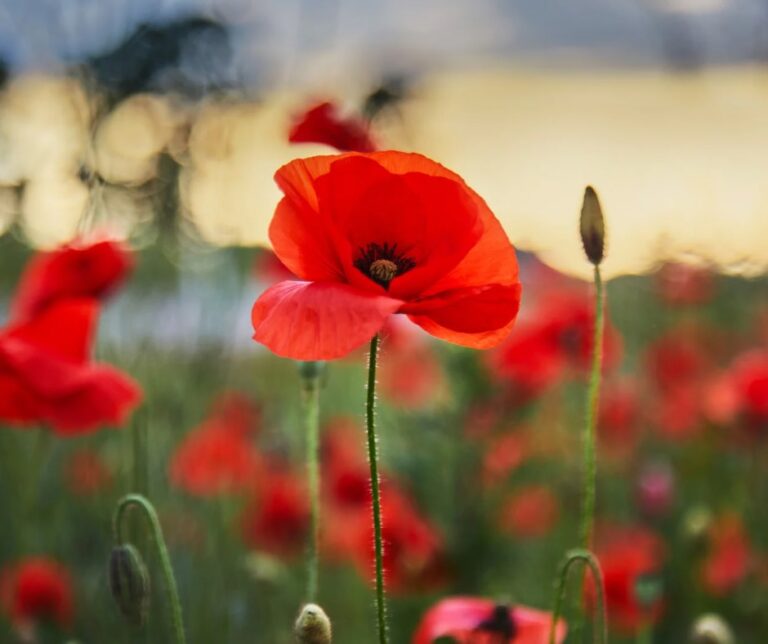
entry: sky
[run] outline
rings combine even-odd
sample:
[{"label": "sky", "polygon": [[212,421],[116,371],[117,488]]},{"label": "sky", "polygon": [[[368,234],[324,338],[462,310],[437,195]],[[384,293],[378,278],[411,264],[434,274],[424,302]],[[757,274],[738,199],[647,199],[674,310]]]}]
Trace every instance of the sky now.
[{"label": "sky", "polygon": [[366,75],[450,67],[495,58],[558,66],[617,66],[712,65],[768,58],[768,0],[453,0],[283,0],[266,2],[255,0],[0,0],[0,50],[15,71],[52,70],[114,47],[142,22],[159,23],[190,14],[206,15],[230,25],[238,77],[247,85],[298,85],[327,76]]}]

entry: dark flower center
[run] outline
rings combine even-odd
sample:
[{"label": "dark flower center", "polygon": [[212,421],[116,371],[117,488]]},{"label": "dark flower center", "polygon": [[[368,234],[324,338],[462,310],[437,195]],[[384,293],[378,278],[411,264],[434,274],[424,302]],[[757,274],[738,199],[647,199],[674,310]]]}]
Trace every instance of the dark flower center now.
[{"label": "dark flower center", "polygon": [[482,633],[490,635],[498,635],[498,641],[505,644],[517,635],[517,628],[515,623],[510,614],[509,608],[506,605],[500,604],[495,606],[491,615],[480,623],[474,630],[478,633]]},{"label": "dark flower center", "polygon": [[354,266],[364,274],[380,285],[386,288],[394,278],[414,268],[415,262],[397,249],[397,244],[384,244],[370,243],[364,249],[360,249],[358,257],[354,261]]}]

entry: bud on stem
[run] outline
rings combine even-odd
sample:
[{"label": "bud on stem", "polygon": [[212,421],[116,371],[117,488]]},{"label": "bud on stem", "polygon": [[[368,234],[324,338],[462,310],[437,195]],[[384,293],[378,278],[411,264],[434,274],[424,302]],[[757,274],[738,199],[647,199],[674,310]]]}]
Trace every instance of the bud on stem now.
[{"label": "bud on stem", "polygon": [[137,626],[142,626],[146,623],[150,594],[150,581],[147,569],[140,554],[134,546],[129,544],[115,546],[112,550],[109,561],[109,584],[111,593],[117,605],[121,612],[129,622]]},{"label": "bud on stem", "polygon": [[295,623],[294,632],[298,644],[331,644],[332,640],[332,632],[331,623],[328,617],[322,608],[315,604],[306,604],[302,609]]},{"label": "bud on stem", "polygon": [[585,190],[580,220],[580,234],[585,253],[590,262],[597,266],[602,262],[604,255],[605,231],[604,220],[599,199],[593,187],[588,185]]}]

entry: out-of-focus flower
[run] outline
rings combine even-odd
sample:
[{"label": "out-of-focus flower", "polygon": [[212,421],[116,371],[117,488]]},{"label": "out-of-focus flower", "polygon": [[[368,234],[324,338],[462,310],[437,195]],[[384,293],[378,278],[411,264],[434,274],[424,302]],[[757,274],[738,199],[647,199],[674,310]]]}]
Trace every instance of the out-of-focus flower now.
[{"label": "out-of-focus flower", "polygon": [[719,615],[710,613],[702,615],[695,620],[691,627],[690,634],[690,644],[735,644],[735,638],[731,629],[727,622]]},{"label": "out-of-focus flower", "polygon": [[113,292],[125,279],[133,264],[130,254],[119,242],[105,240],[87,245],[73,244],[62,247],[57,250],[38,254],[27,265],[20,281],[11,305],[11,318],[17,320],[28,319],[40,313],[48,306],[62,299],[81,297],[102,298]]},{"label": "out-of-focus flower", "polygon": [[381,395],[395,405],[409,409],[421,408],[433,401],[442,383],[442,372],[436,355],[427,341],[424,333],[411,325],[400,322],[399,318],[393,317],[388,320],[382,333],[386,351],[382,352],[378,375]]},{"label": "out-of-focus flower", "polygon": [[78,496],[88,496],[100,493],[112,483],[113,477],[112,471],[97,452],[87,449],[80,449],[70,455],[65,465],[64,474],[64,479],[69,491]]},{"label": "out-of-focus flower", "polygon": [[752,547],[742,521],[738,514],[728,513],[721,516],[714,520],[709,529],[709,549],[701,571],[701,577],[704,588],[713,595],[718,596],[726,595],[738,587],[751,570],[754,562]]},{"label": "out-of-focus flower", "polygon": [[285,193],[270,226],[270,236],[276,255],[301,281],[285,281],[271,287],[258,299],[253,308],[254,339],[284,357],[308,360],[341,358],[379,332],[391,314],[402,313],[431,334],[445,340],[478,349],[493,347],[502,341],[514,324],[521,296],[514,250],[501,226],[480,197],[455,174],[423,156],[398,151],[317,157],[295,160],[277,171],[276,180]]},{"label": "out-of-focus flower", "polygon": [[330,102],[322,102],[307,109],[297,117],[291,127],[288,138],[291,143],[319,143],[328,145],[340,151],[373,152],[376,147],[371,137],[367,124],[361,119],[350,116],[345,118],[340,115],[338,107]]},{"label": "out-of-focus flower", "polygon": [[666,438],[672,440],[681,440],[693,437],[702,429],[704,391],[712,368],[710,352],[706,348],[710,339],[703,328],[682,326],[671,330],[651,344],[647,350],[647,363],[648,375],[656,398],[650,416],[659,432]]},{"label": "out-of-focus flower", "polygon": [[[510,381],[514,388],[523,395],[534,396],[558,381],[570,370],[584,375],[588,373],[591,356],[594,325],[594,302],[583,293],[567,291],[553,294],[539,300],[534,308],[504,344],[490,356],[490,363],[497,375]],[[606,324],[603,351],[603,368],[607,369],[619,362],[621,351],[621,339],[611,325]]]},{"label": "out-of-focus flower", "polygon": [[705,268],[681,263],[667,263],[657,272],[655,277],[658,294],[666,304],[675,305],[697,305],[705,303],[712,298],[714,291],[714,279],[711,271]]},{"label": "out-of-focus flower", "polygon": [[[459,644],[548,644],[552,620],[551,613],[517,605],[509,606],[495,603],[490,599],[457,596],[442,599],[428,610],[422,618],[412,640],[412,644],[432,644],[437,638],[446,637],[453,638]],[[567,630],[565,622],[561,619],[557,624],[555,641],[559,644],[565,640]]]},{"label": "out-of-focus flower", "polygon": [[17,425],[40,423],[50,424],[59,435],[73,435],[92,431],[104,424],[122,424],[141,398],[139,386],[122,373],[110,366],[93,363],[89,360],[91,340],[99,306],[97,300],[81,298],[64,300],[47,307],[35,318],[9,326],[0,333],[0,418]]},{"label": "out-of-focus flower", "polygon": [[724,424],[736,424],[752,436],[764,436],[768,427],[768,350],[754,349],[739,356],[722,376],[713,382],[710,388],[707,405],[709,416],[717,422]]},{"label": "out-of-focus flower", "polygon": [[[382,533],[384,544],[384,569],[388,591],[395,593],[403,593],[433,589],[442,585],[448,578],[442,537],[436,528],[417,509],[407,496],[392,486],[387,486],[382,491]],[[374,540],[373,527],[370,520],[370,511],[366,509],[340,529],[350,530],[354,536],[351,556],[362,577],[371,580],[374,567]]]},{"label": "out-of-focus flower", "polygon": [[637,443],[640,417],[640,403],[638,399],[637,385],[631,381],[609,383],[601,393],[597,429],[601,447],[614,455],[622,455],[630,453]]},{"label": "out-of-focus flower", "polygon": [[170,462],[170,479],[173,484],[190,494],[200,496],[211,496],[245,491],[253,487],[263,467],[261,457],[248,436],[240,431],[240,426],[231,426],[214,417],[190,432],[177,447]]},{"label": "out-of-focus flower", "polygon": [[504,433],[488,442],[483,458],[483,481],[485,485],[492,486],[504,482],[510,474],[523,463],[529,451],[529,438],[523,430],[517,430]]},{"label": "out-of-focus flower", "polygon": [[301,478],[287,469],[275,469],[266,475],[241,517],[241,528],[244,541],[249,547],[281,557],[290,558],[300,554],[305,545],[310,523],[309,506],[305,485]]},{"label": "out-of-focus flower", "polygon": [[519,538],[531,538],[542,537],[550,533],[556,524],[559,517],[559,505],[556,497],[548,487],[543,485],[531,485],[519,489],[504,501],[499,517],[499,522],[501,529]]},{"label": "out-of-focus flower", "polygon": [[74,614],[73,584],[68,570],[61,564],[52,558],[40,556],[24,559],[4,569],[0,575],[0,605],[18,629],[29,629],[42,622],[51,622],[67,630],[71,625]]},{"label": "out-of-focus flower", "polygon": [[[660,593],[650,601],[639,592],[642,584],[659,573],[662,564],[663,550],[662,542],[655,533],[640,527],[606,529],[598,532],[596,553],[603,572],[605,587],[605,598],[609,624],[619,632],[631,634],[648,625],[654,623],[661,615],[663,604]],[[594,583],[589,575],[586,580],[586,595],[591,604],[595,601]]]},{"label": "out-of-focus flower", "polygon": [[635,493],[637,503],[642,512],[649,517],[659,517],[668,513],[675,499],[675,481],[673,469],[666,462],[652,462],[643,467],[638,474]]}]

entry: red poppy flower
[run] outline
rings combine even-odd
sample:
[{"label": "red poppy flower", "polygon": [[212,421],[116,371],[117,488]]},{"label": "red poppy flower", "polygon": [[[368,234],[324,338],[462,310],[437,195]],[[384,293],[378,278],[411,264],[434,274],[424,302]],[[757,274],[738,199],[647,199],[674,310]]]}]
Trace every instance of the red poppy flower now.
[{"label": "red poppy flower", "polygon": [[504,501],[499,518],[500,527],[505,531],[519,538],[539,538],[548,535],[556,524],[559,517],[559,505],[557,499],[550,489],[543,485],[531,485],[518,490]]},{"label": "red poppy flower", "polygon": [[21,279],[11,306],[11,319],[26,319],[38,314],[55,301],[68,298],[90,297],[99,299],[111,293],[125,278],[132,265],[132,260],[127,250],[117,242],[105,240],[87,246],[71,245],[65,246],[55,251],[38,254],[28,264]]},{"label": "red poppy flower", "polygon": [[243,539],[250,547],[282,557],[289,558],[300,554],[305,545],[310,523],[309,506],[305,486],[300,477],[287,470],[275,470],[267,475],[242,515],[241,524]]},{"label": "red poppy flower", "polygon": [[614,456],[623,456],[629,454],[637,442],[639,426],[640,408],[636,386],[633,382],[629,381],[610,383],[601,394],[597,428],[601,446],[607,449],[608,453]]},{"label": "red poppy flower", "polygon": [[681,263],[667,263],[656,273],[656,283],[659,295],[667,304],[676,305],[701,305],[711,299],[714,291],[713,273],[708,269]]},{"label": "red poppy flower", "polygon": [[390,314],[402,313],[431,334],[448,341],[474,348],[486,348],[496,345],[507,335],[516,317],[521,295],[515,253],[501,226],[481,198],[455,174],[421,155],[397,152],[312,157],[291,162],[276,172],[276,181],[286,195],[279,204],[270,227],[270,237],[276,255],[301,281],[284,281],[268,289],[255,303],[252,314],[256,340],[282,356],[305,360],[340,358],[368,340],[381,330]]},{"label": "red poppy flower", "polygon": [[752,436],[764,435],[768,429],[768,351],[755,349],[747,352],[737,358],[722,377],[711,388],[712,397],[708,402],[708,410],[713,419],[723,423],[737,422]]},{"label": "red poppy flower", "polygon": [[68,459],[65,466],[64,475],[65,481],[70,491],[77,496],[89,496],[101,492],[112,483],[113,476],[111,470],[97,452],[87,449],[80,449],[72,454]]},{"label": "red poppy flower", "polygon": [[[609,531],[604,530],[598,535],[596,553],[604,575],[606,608],[610,625],[617,630],[624,633],[633,633],[648,624],[654,622],[660,617],[662,609],[662,601],[660,597],[655,597],[648,603],[638,591],[644,579],[659,574],[663,552],[662,543],[654,533],[642,528],[617,528]],[[594,585],[590,575],[585,580],[587,597],[592,605],[595,599]]]},{"label": "red poppy flower", "polygon": [[709,593],[716,596],[724,596],[737,588],[749,573],[754,563],[754,554],[747,534],[742,521],[738,515],[729,513],[718,518],[712,525],[709,532],[709,551],[703,565],[701,574],[703,584]]},{"label": "red poppy flower", "polygon": [[0,418],[14,424],[48,423],[60,435],[72,435],[91,431],[104,424],[122,424],[141,398],[140,389],[131,379],[112,367],[90,362],[89,355],[92,335],[99,308],[95,299],[65,299],[47,307],[34,318],[11,326],[0,333]]},{"label": "red poppy flower", "polygon": [[[488,599],[458,596],[443,599],[429,609],[423,617],[413,637],[412,644],[429,644],[441,637],[451,637],[459,644],[548,644],[552,620],[550,613],[523,606],[513,606],[499,605]],[[562,618],[557,624],[555,641],[559,644],[565,640],[567,628]]]},{"label": "red poppy flower", "polygon": [[386,351],[382,353],[378,375],[381,395],[393,404],[401,408],[416,409],[427,405],[434,400],[442,382],[442,374],[439,362],[432,348],[425,340],[427,336],[421,330],[406,323],[400,324],[395,322],[399,318],[390,318],[383,332]]},{"label": "red poppy flower", "polygon": [[214,417],[201,425],[187,435],[177,447],[170,462],[170,479],[173,484],[190,494],[200,496],[211,496],[247,490],[254,485],[257,475],[262,469],[261,457],[247,435],[241,431],[242,427],[237,424],[232,426]]},{"label": "red poppy flower", "polygon": [[66,568],[54,560],[46,557],[32,557],[23,560],[5,569],[0,576],[0,604],[17,628],[29,628],[40,621],[50,621],[62,628],[68,628],[72,623],[74,608],[72,581]]},{"label": "red poppy flower", "polygon": [[[498,375],[511,381],[518,395],[530,397],[538,394],[558,381],[570,370],[586,375],[591,365],[592,342],[594,326],[594,305],[592,299],[583,293],[567,291],[550,295],[539,300],[525,323],[521,325],[499,349],[489,356],[490,365]],[[603,354],[603,368],[607,369],[619,362],[621,351],[621,340],[613,327],[607,323],[605,327]]]},{"label": "red poppy flower", "polygon": [[352,117],[344,118],[340,116],[338,107],[328,101],[314,105],[308,109],[296,119],[289,133],[289,141],[293,143],[317,143],[326,144],[340,151],[373,152],[376,148],[370,136],[368,127],[363,120]]},{"label": "red poppy flower", "polygon": [[[395,593],[422,591],[438,587],[446,581],[447,573],[443,540],[436,527],[420,514],[412,502],[406,495],[390,485],[382,489],[382,535],[384,543],[384,569],[388,591]],[[347,529],[354,538],[348,541],[353,548],[350,553],[362,576],[366,579],[372,579],[371,573],[374,569],[374,538],[370,515],[370,508],[366,507],[364,511],[357,514],[354,520],[350,519],[342,529]]]},{"label": "red poppy flower", "polygon": [[530,453],[530,441],[525,431],[520,430],[512,432],[507,432],[492,440],[485,451],[483,459],[483,483],[487,486],[492,486],[504,482],[512,472],[518,468]]}]

